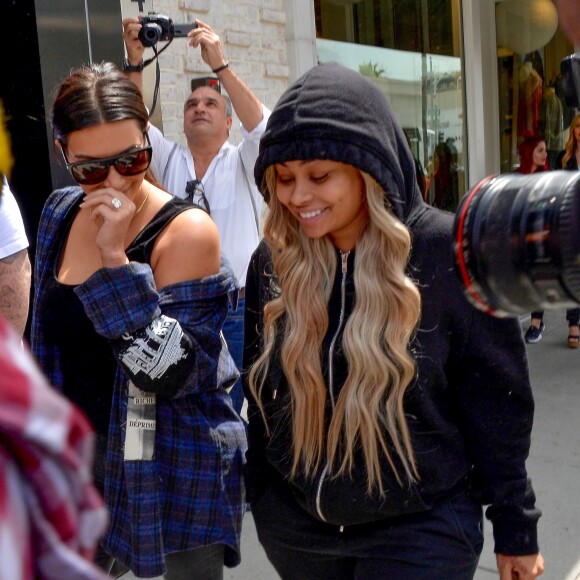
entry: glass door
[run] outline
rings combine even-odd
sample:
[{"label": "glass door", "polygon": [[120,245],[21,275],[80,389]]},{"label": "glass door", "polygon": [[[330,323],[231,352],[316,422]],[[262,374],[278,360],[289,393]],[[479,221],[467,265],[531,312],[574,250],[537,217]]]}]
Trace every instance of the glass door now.
[{"label": "glass door", "polygon": [[362,73],[379,86],[390,101],[406,134],[416,165],[419,184],[426,202],[441,208],[454,211],[466,187],[467,149],[465,117],[460,0],[315,0],[315,8],[318,62],[336,61]]}]

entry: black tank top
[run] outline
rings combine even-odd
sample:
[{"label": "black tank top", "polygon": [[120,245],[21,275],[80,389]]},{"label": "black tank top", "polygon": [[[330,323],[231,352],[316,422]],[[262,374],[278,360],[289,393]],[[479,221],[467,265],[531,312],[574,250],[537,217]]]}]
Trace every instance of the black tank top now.
[{"label": "black tank top", "polygon": [[[59,361],[63,379],[63,393],[83,410],[93,425],[98,434],[106,435],[108,431],[114,380],[117,365],[109,340],[96,333],[92,323],[87,316],[81,301],[74,292],[76,286],[63,284],[58,281],[57,276],[66,239],[82,198],[68,210],[54,242],[58,245],[57,258],[55,262],[53,276],[49,277],[45,290],[38,305],[45,329],[46,342],[59,347],[61,354]],[[192,207],[191,203],[175,198],[164,205],[127,248],[126,253],[130,261],[149,263],[155,242],[160,232],[180,213]]]}]

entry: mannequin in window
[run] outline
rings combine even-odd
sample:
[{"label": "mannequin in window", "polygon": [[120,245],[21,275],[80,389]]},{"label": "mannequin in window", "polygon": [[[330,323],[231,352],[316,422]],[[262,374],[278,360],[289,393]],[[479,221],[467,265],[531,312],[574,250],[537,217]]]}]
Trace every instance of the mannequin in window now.
[{"label": "mannequin in window", "polygon": [[540,109],[538,133],[544,136],[545,141],[548,154],[548,161],[550,169],[556,168],[556,162],[559,152],[564,148],[563,133],[563,109],[562,104],[556,93],[553,85],[548,85],[544,87],[542,99],[540,105]]},{"label": "mannequin in window", "polygon": [[526,60],[521,67],[519,75],[518,121],[518,136],[521,138],[529,134],[537,134],[538,130],[539,110],[543,92],[543,82],[541,76],[534,68],[531,60]]}]

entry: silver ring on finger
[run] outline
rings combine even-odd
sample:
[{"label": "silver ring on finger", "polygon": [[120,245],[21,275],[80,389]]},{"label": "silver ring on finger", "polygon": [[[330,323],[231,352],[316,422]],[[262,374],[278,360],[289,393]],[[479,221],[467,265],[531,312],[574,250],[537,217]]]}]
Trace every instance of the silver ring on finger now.
[{"label": "silver ring on finger", "polygon": [[120,209],[122,205],[122,202],[116,197],[114,197],[111,201],[111,205],[116,209]]}]

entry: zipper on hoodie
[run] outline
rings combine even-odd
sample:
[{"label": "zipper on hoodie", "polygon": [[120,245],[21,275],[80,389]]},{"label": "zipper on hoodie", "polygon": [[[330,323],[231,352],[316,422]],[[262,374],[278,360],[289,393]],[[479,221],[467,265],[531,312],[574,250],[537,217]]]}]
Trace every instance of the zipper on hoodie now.
[{"label": "zipper on hoodie", "polygon": [[[344,321],[346,301],[346,277],[348,269],[348,257],[351,252],[340,252],[341,258],[342,277],[341,280],[341,306],[338,326],[329,346],[328,357],[329,379],[329,391],[332,413],[334,412],[335,405],[333,371],[333,356],[336,343],[339,334],[342,328]],[[321,501],[321,494],[324,481],[328,472],[329,466],[327,461],[318,481],[316,497],[316,510],[319,517],[322,521],[327,522],[322,512]],[[340,531],[344,531],[344,526],[340,526]]]}]

